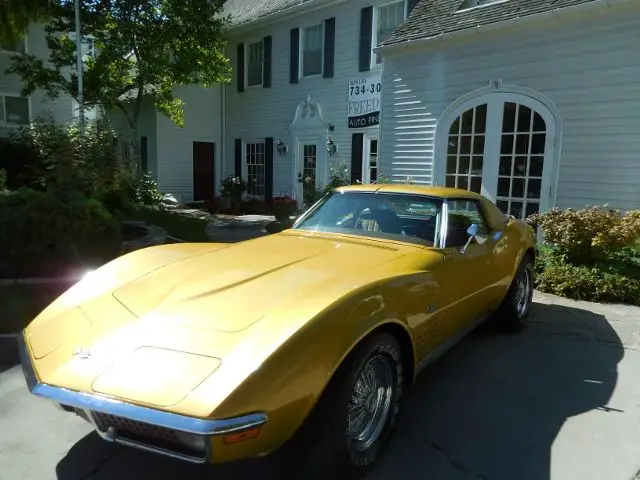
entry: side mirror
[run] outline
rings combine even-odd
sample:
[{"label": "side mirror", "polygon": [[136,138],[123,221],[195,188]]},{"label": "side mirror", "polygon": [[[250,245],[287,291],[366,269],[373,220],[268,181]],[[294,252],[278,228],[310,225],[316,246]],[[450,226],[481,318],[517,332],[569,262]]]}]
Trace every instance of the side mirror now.
[{"label": "side mirror", "polygon": [[476,239],[475,240],[478,244],[482,244],[486,242],[488,238],[487,236],[481,235],[478,234],[478,224],[473,224],[468,227],[466,232],[469,236],[469,238],[464,246],[460,251],[461,253],[465,253],[472,240]]}]

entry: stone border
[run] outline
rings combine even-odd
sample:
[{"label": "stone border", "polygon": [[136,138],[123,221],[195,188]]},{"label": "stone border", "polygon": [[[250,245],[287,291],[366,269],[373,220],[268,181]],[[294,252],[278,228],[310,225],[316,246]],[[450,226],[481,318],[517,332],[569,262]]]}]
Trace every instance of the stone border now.
[{"label": "stone border", "polygon": [[146,222],[142,221],[128,220],[130,221],[123,221],[122,226],[126,225],[143,228],[147,229],[147,234],[137,239],[126,241],[124,241],[122,245],[123,253],[127,253],[131,251],[156,245],[160,245],[165,243],[168,236],[166,231],[159,226],[147,224]]}]

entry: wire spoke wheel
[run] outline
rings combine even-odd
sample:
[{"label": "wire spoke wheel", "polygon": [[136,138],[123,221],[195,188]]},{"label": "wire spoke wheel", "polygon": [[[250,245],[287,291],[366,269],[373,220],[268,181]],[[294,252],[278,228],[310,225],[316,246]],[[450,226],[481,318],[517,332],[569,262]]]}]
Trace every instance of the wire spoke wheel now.
[{"label": "wire spoke wheel", "polygon": [[367,450],[376,443],[388,420],[390,414],[393,399],[394,379],[394,366],[390,358],[382,354],[377,354],[369,359],[358,375],[352,389],[347,418],[347,436],[351,439],[353,448],[359,451]]}]

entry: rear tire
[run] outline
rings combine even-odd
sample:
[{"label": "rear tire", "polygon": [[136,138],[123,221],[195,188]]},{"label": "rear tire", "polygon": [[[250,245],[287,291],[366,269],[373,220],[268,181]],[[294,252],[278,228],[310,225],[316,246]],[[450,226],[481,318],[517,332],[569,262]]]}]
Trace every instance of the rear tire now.
[{"label": "rear tire", "polygon": [[373,336],[367,340],[352,353],[338,370],[305,424],[298,433],[277,453],[281,458],[279,465],[281,474],[296,472],[296,476],[307,479],[322,478],[345,479],[355,479],[363,477],[377,462],[383,453],[393,432],[399,410],[403,387],[403,367],[400,345],[392,334],[385,332]]},{"label": "rear tire", "polygon": [[522,260],[505,298],[499,307],[495,314],[495,323],[498,329],[503,332],[510,333],[516,332],[521,330],[525,327],[527,318],[529,314],[534,290],[534,266],[532,258],[527,254]]}]

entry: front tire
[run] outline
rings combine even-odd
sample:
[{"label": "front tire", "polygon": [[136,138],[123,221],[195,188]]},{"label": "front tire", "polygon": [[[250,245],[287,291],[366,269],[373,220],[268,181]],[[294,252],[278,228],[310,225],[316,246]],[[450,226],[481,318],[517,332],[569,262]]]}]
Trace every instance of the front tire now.
[{"label": "front tire", "polygon": [[532,258],[527,254],[521,262],[514,278],[505,298],[496,313],[496,323],[499,330],[510,333],[522,330],[526,324],[526,322],[531,307],[534,289],[534,266]]},{"label": "front tire", "polygon": [[377,463],[389,441],[395,426],[403,390],[403,367],[400,347],[395,337],[388,332],[377,334],[367,340],[350,355],[336,373],[299,435],[294,436],[291,447],[300,449],[301,453],[292,458],[304,459],[305,466],[298,464],[294,468],[304,479],[313,478],[360,479]]}]

